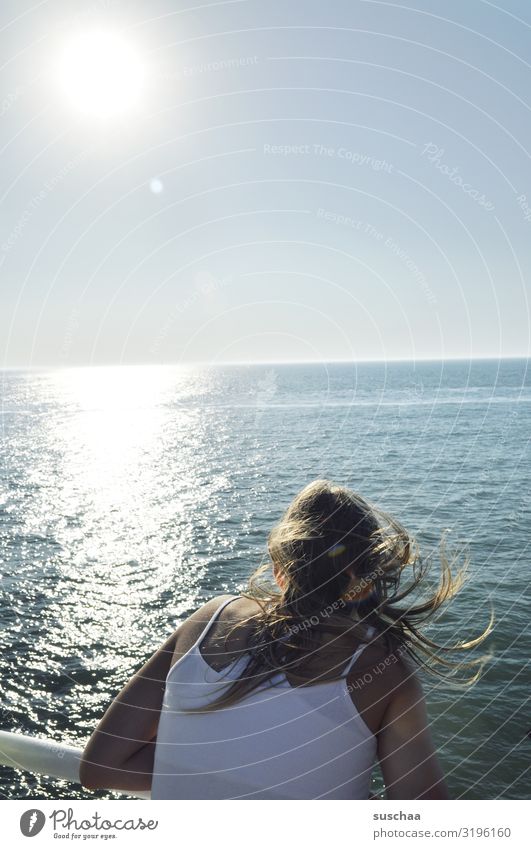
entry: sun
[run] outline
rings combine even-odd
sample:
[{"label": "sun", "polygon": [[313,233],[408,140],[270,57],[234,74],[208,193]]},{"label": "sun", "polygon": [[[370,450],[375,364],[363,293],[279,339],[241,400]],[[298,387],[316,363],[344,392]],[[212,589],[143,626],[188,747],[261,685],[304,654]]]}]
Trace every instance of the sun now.
[{"label": "sun", "polygon": [[108,31],[91,31],[72,36],[59,53],[55,72],[56,80],[62,93],[75,109],[87,116],[95,118],[108,118],[127,112],[140,104],[145,85],[145,67],[135,46],[119,34]]}]

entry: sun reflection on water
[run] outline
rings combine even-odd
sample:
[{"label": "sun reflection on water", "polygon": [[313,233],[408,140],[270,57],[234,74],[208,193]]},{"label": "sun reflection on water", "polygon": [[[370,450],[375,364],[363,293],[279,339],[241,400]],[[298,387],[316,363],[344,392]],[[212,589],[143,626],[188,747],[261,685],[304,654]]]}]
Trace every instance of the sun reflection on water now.
[{"label": "sun reflection on water", "polygon": [[49,465],[39,470],[40,478],[51,480],[50,456],[54,456],[54,476],[61,486],[42,490],[40,513],[57,516],[52,533],[61,551],[58,585],[61,589],[61,605],[82,593],[84,614],[72,616],[72,643],[80,643],[79,627],[84,635],[80,642],[86,646],[110,640],[120,653],[127,653],[131,644],[144,642],[153,624],[148,611],[151,607],[154,620],[167,608],[169,614],[175,589],[181,585],[190,600],[197,586],[189,568],[181,581],[180,572],[186,547],[190,543],[192,515],[185,516],[186,499],[179,498],[180,493],[189,493],[192,504],[197,486],[193,458],[197,449],[194,411],[177,403],[199,379],[186,369],[141,366],[76,369],[53,372],[46,376],[48,396],[58,413],[47,420],[47,440],[49,448],[41,460]]},{"label": "sun reflection on water", "polygon": [[175,381],[175,373],[168,370],[142,367],[98,368],[55,373],[52,378],[64,404],[71,410],[57,436],[62,440],[65,459],[70,462],[73,484],[82,486],[101,505],[112,509],[113,504],[133,497],[134,489],[130,484],[141,473],[148,476],[154,472],[147,462],[163,436],[163,427],[168,411],[164,404]]}]

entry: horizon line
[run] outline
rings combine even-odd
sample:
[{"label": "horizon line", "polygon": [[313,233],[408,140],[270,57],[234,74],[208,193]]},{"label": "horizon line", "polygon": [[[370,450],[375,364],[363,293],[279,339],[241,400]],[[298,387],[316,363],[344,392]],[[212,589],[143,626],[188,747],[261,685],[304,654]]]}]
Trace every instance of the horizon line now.
[{"label": "horizon line", "polygon": [[246,366],[265,365],[323,365],[346,364],[354,365],[363,364],[379,364],[437,362],[465,362],[515,360],[527,360],[531,357],[528,353],[527,354],[505,355],[464,356],[403,358],[379,359],[332,359],[310,360],[255,360],[220,361],[214,362],[206,360],[200,361],[152,362],[125,362],[62,364],[48,364],[28,366],[19,365],[11,366],[1,366],[0,371],[27,371],[94,368],[148,367],[188,367],[192,366],[201,367]]}]

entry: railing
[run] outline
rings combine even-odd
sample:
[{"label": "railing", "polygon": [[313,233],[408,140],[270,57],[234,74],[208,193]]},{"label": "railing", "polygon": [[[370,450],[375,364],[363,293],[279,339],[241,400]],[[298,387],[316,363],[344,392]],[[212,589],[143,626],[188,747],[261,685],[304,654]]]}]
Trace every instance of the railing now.
[{"label": "railing", "polygon": [[[83,749],[62,744],[55,741],[36,738],[12,732],[0,731],[0,765],[6,766],[73,782],[80,784],[79,773],[79,766]],[[149,792],[122,790],[116,790],[115,792],[130,796],[147,799],[151,798]]]}]

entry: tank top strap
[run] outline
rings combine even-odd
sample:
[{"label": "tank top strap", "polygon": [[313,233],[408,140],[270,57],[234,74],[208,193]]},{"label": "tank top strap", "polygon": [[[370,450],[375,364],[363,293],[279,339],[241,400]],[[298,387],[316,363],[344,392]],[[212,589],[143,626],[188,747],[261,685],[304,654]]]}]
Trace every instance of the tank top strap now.
[{"label": "tank top strap", "polygon": [[233,601],[241,596],[232,596],[221,603],[221,604],[216,610],[195,642],[191,648],[197,648],[205,638],[216,620],[224,608]]},{"label": "tank top strap", "polygon": [[[361,643],[356,650],[347,664],[344,670],[344,675],[348,675],[351,669],[367,645],[367,643]],[[367,631],[367,637],[370,638],[372,637],[376,630],[374,626],[368,626]]]}]

